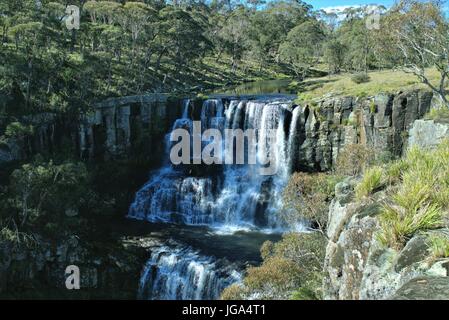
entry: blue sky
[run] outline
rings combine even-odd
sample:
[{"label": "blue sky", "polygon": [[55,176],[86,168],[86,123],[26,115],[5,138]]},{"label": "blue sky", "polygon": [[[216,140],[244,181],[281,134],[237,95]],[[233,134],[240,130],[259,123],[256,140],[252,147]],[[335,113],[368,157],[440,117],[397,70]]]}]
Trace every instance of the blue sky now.
[{"label": "blue sky", "polygon": [[306,2],[312,5],[316,9],[326,8],[328,7],[351,6],[356,5],[375,4],[379,4],[383,5],[387,7],[391,6],[395,1],[393,0],[370,0],[317,0],[303,0]]}]

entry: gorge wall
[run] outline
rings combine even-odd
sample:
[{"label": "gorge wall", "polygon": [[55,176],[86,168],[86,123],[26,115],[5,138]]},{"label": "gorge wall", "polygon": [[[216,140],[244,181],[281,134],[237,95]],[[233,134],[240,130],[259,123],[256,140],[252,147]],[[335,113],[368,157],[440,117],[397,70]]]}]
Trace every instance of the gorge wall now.
[{"label": "gorge wall", "polygon": [[[369,98],[346,97],[329,97],[312,104],[298,105],[294,102],[282,107],[282,125],[276,120],[276,125],[288,142],[289,169],[303,171],[326,171],[331,169],[335,163],[338,155],[348,145],[359,143],[374,149],[378,155],[385,152],[399,157],[412,141],[421,141],[424,145],[433,131],[419,121],[431,106],[432,94],[426,91],[411,91],[394,94],[380,94]],[[0,163],[28,158],[37,153],[51,153],[68,145],[78,157],[87,161],[98,161],[133,158],[146,151],[154,166],[158,165],[164,153],[165,136],[183,113],[183,103],[178,99],[171,100],[165,96],[136,96],[108,100],[97,105],[92,114],[84,115],[74,123],[54,114],[40,114],[23,120],[34,125],[35,129],[32,138],[12,139],[0,147]],[[363,207],[358,215],[348,214],[350,200],[345,193],[352,188],[342,185],[331,207],[332,214],[329,235],[332,241],[328,248],[327,264],[330,282],[326,284],[326,297],[331,299],[384,297],[392,292],[390,287],[378,294],[378,286],[368,292],[367,286],[361,286],[370,249],[369,245],[371,230],[376,223]],[[54,275],[47,269],[49,265],[57,266],[56,271],[74,260],[63,253],[65,249],[49,249],[21,251],[13,254],[6,247],[0,263],[2,288],[6,288],[22,277],[35,283],[44,283],[48,286],[61,286],[61,278]],[[76,254],[75,261],[93,272],[87,281],[92,288],[110,288],[100,278],[119,274],[118,279],[129,279],[123,273],[130,272],[133,291],[138,285],[138,267],[142,268],[142,258],[131,264],[126,259],[122,261],[108,256],[99,263],[89,248],[78,254],[79,249],[71,248]],[[245,101],[253,97],[224,97],[214,96],[209,101],[202,99],[192,100],[189,114],[196,119],[201,119],[202,111],[211,100],[219,100],[229,107],[232,100]],[[238,105],[234,104],[235,110],[232,117],[237,123],[245,123],[246,114],[239,111]],[[358,241],[358,223],[364,223],[364,240]],[[357,248],[348,245],[343,241],[353,241]],[[436,266],[438,272],[442,273],[442,266]],[[274,115],[280,112],[271,107]],[[362,270],[354,269],[363,264]],[[444,128],[438,131],[444,136]],[[427,130],[427,135],[420,134]]]},{"label": "gorge wall", "polygon": [[[383,246],[377,235],[381,230],[379,217],[383,204],[388,203],[388,189],[375,192],[371,197],[356,199],[354,190],[360,178],[351,177],[336,185],[335,192],[335,197],[332,201],[329,208],[327,235],[329,239],[327,246],[324,267],[325,276],[323,286],[325,299],[337,300],[358,299],[449,299],[449,258],[436,259],[431,255],[430,246],[428,239],[429,235],[443,237],[448,234],[448,229],[442,226],[438,229],[416,234],[409,239],[403,248],[397,250]],[[445,139],[449,139],[449,123],[432,120],[416,120],[408,131],[407,148],[414,146],[426,149],[433,149]]]},{"label": "gorge wall", "polygon": [[[80,117],[75,123],[55,114],[47,113],[24,117],[23,122],[34,126],[34,134],[28,138],[11,138],[0,146],[0,163],[23,159],[40,152],[51,152],[66,145],[70,146],[83,159],[107,159],[132,157],[136,152],[150,151],[153,158],[162,152],[164,136],[171,128],[174,121],[181,116],[183,107],[180,99],[171,99],[165,95],[144,95],[109,99],[96,105],[91,113]],[[334,97],[324,98],[313,105],[300,106],[301,111],[296,114],[298,122],[295,141],[298,146],[294,156],[297,160],[294,165],[296,170],[311,171],[325,171],[332,168],[340,151],[348,144],[361,143],[380,151],[400,155],[407,142],[408,131],[416,119],[420,119],[431,108],[432,92],[416,90],[394,94],[379,94],[373,97],[364,98],[350,97]],[[195,112],[200,112],[202,100],[197,98],[194,103]],[[222,99],[238,99],[238,97],[226,97]]]}]

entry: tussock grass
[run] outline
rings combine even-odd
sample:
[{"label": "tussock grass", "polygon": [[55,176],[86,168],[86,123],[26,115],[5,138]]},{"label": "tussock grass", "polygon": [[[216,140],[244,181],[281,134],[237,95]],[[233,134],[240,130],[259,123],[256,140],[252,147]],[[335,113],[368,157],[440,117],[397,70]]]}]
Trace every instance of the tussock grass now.
[{"label": "tussock grass", "polygon": [[429,247],[429,251],[431,254],[432,258],[436,259],[443,258],[448,258],[449,256],[449,235],[445,234],[431,234],[428,240]]},{"label": "tussock grass", "polygon": [[395,185],[387,203],[383,207],[380,217],[381,229],[379,240],[385,245],[396,248],[400,248],[414,235],[420,232],[446,226],[449,209],[449,141],[445,140],[436,150],[427,151],[417,148],[410,149],[405,158],[394,162],[384,170],[388,183]]},{"label": "tussock grass", "polygon": [[366,170],[362,179],[360,183],[355,188],[357,200],[362,198],[371,195],[375,191],[379,189],[383,184],[382,180],[383,174],[383,168],[375,166]]}]

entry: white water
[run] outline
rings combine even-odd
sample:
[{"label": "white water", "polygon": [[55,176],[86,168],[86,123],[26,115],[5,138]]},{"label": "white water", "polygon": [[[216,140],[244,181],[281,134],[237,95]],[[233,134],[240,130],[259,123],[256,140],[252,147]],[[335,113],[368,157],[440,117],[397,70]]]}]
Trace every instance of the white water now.
[{"label": "white water", "polygon": [[223,289],[232,284],[241,281],[241,274],[231,268],[231,266],[221,263],[210,257],[201,256],[199,253],[187,247],[172,247],[163,246],[153,249],[151,257],[146,264],[142,273],[139,286],[138,299],[177,300],[193,300],[218,299]]},{"label": "white water", "polygon": [[[281,205],[282,191],[287,181],[288,174],[293,168],[291,156],[297,155],[297,142],[296,134],[300,107],[292,108],[292,102],[286,99],[266,98],[252,101],[242,100],[232,100],[228,104],[219,99],[209,99],[203,103],[199,119],[191,119],[193,106],[189,100],[185,100],[183,117],[175,121],[172,129],[183,128],[192,131],[192,120],[201,120],[203,131],[210,128],[225,129],[255,129],[257,141],[256,148],[258,160],[267,156],[267,152],[274,152],[277,168],[277,173],[272,176],[260,175],[260,165],[223,165],[201,176],[191,176],[183,169],[172,166],[168,158],[170,143],[167,136],[167,153],[165,165],[152,175],[149,181],[138,191],[129,211],[128,217],[155,222],[170,222],[192,225],[206,225],[222,230],[256,229],[263,230],[279,230],[287,227],[278,215]],[[272,151],[260,146],[268,139],[270,130],[276,130],[276,143]]]}]

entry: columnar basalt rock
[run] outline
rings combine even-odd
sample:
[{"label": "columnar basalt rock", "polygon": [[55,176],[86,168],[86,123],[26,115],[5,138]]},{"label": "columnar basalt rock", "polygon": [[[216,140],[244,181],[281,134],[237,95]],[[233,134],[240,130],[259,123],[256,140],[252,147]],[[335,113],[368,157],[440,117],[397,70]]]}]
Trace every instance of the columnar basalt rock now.
[{"label": "columnar basalt rock", "polygon": [[416,90],[397,94],[379,94],[373,97],[364,98],[344,97],[326,98],[313,105],[306,105],[305,108],[309,110],[309,116],[304,118],[305,124],[303,128],[305,140],[300,146],[297,168],[312,171],[326,171],[331,169],[335,163],[338,155],[345,146],[357,143],[363,144],[374,150],[376,154],[387,153],[397,156],[401,155],[407,144],[408,131],[412,126],[415,120],[420,119],[431,108],[432,92]]},{"label": "columnar basalt rock", "polygon": [[[335,165],[338,154],[348,145],[356,143],[365,144],[379,154],[387,152],[397,156],[401,155],[408,142],[408,131],[416,119],[420,119],[431,108],[432,92],[416,90],[397,94],[379,94],[373,97],[364,98],[348,97],[327,97],[312,105],[299,105],[300,111],[291,115],[296,117],[296,131],[287,133],[296,135],[295,141],[297,156],[290,167],[302,171],[328,171]],[[97,105],[92,113],[82,115],[77,123],[67,123],[58,118],[49,123],[47,115],[42,123],[34,123],[37,129],[31,145],[35,150],[43,151],[51,149],[56,140],[65,136],[76,148],[80,157],[84,159],[91,159],[100,157],[104,159],[129,158],[137,143],[144,144],[147,150],[161,151],[165,134],[169,131],[174,120],[182,114],[182,103],[178,100],[169,101],[167,95],[154,95],[134,96],[108,99]],[[201,106],[201,100],[190,110],[194,119],[200,120],[201,116],[197,105]],[[13,158],[6,148],[1,148],[1,161],[7,161]],[[233,97],[222,97],[224,102]],[[242,114],[242,118],[236,117],[237,121],[244,121]]]}]

